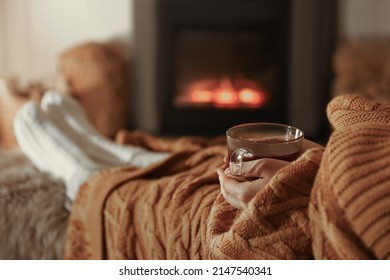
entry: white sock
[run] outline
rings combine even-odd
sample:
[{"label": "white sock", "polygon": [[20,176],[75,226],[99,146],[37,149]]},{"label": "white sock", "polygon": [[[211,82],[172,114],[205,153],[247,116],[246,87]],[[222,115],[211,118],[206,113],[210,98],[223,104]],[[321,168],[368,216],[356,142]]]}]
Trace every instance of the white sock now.
[{"label": "white sock", "polygon": [[121,165],[128,164],[138,167],[143,167],[164,159],[168,157],[170,153],[160,152],[153,152],[140,147],[120,145],[103,136],[94,129],[88,120],[83,109],[77,101],[71,97],[54,91],[47,91],[43,97],[41,103],[42,109],[55,121],[57,125],[62,127],[86,152],[93,159],[103,164]]},{"label": "white sock", "polygon": [[47,172],[64,181],[66,186],[68,198],[72,201],[74,200],[81,184],[90,176],[105,167],[98,164],[90,159],[79,146],[78,146],[49,119],[41,109],[39,105],[32,101],[23,105],[16,115],[14,122],[14,128],[16,137],[20,148],[39,169]]},{"label": "white sock", "polygon": [[[56,125],[58,127],[70,138],[93,160],[107,167],[118,166],[126,164],[126,162],[120,159],[108,151],[100,148],[96,145],[92,144],[88,137],[89,132],[80,133],[85,129],[93,129],[89,124],[81,108],[78,110],[71,109],[80,105],[77,102],[71,99],[70,100],[71,106],[62,101],[62,94],[55,92],[47,92],[42,99],[41,104],[41,108]],[[83,121],[86,124],[82,124]]]}]

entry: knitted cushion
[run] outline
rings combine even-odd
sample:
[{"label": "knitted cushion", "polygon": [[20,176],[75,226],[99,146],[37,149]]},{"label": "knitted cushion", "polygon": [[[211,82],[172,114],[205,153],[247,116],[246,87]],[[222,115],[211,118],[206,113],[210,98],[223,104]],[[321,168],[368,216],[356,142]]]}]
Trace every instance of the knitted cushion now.
[{"label": "knitted cushion", "polygon": [[115,45],[108,43],[86,43],[68,50],[59,57],[59,72],[61,76],[65,81],[68,93],[77,98],[84,108],[89,119],[93,126],[101,133],[106,136],[113,138],[118,130],[126,128],[127,123],[129,94],[128,73],[128,68],[127,61]]}]

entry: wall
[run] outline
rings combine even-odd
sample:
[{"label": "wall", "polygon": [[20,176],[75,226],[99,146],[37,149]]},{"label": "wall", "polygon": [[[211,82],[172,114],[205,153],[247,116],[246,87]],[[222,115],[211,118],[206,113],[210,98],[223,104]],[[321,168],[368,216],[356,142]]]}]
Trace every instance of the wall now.
[{"label": "wall", "polygon": [[2,74],[2,70],[4,65],[4,28],[4,16],[2,12],[3,10],[4,12],[4,1],[0,0],[0,75]]},{"label": "wall", "polygon": [[[75,45],[88,40],[106,40],[117,37],[130,41],[133,32],[132,23],[132,16],[133,0],[6,0],[0,0],[0,76],[17,75],[22,81],[34,79],[44,80],[52,78],[55,72],[57,56],[63,51]],[[340,37],[355,37],[390,36],[390,19],[387,15],[390,11],[390,0],[340,0]]]},{"label": "wall", "polygon": [[379,37],[390,37],[390,17],[388,16],[390,11],[390,0],[340,0],[340,37],[345,38],[368,37],[368,38]]},{"label": "wall", "polygon": [[54,0],[0,0],[0,76],[6,76],[17,75],[22,82],[33,80],[49,80],[55,75],[58,55],[65,50],[83,42],[91,40],[102,41],[117,38],[129,41],[132,35],[131,17],[132,13],[132,1],[126,0]]}]

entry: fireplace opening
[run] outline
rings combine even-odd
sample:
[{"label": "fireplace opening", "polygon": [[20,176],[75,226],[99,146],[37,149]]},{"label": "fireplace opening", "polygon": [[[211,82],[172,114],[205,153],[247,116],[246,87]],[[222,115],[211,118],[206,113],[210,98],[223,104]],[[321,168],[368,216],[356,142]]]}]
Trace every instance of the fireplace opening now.
[{"label": "fireplace opening", "polygon": [[265,106],[270,96],[271,95],[257,83],[253,81],[242,78],[217,77],[213,75],[213,77],[201,79],[192,82],[182,90],[177,91],[177,94],[174,99],[175,106],[180,107],[207,107],[237,109],[243,108],[244,109],[255,109]]},{"label": "fireplace opening", "polygon": [[276,0],[134,0],[135,23],[134,52],[135,62],[134,67],[135,86],[132,101],[134,115],[132,121],[134,128],[165,135],[221,135],[230,127],[237,124],[251,122],[271,122],[286,123],[297,126],[316,138],[323,132],[322,126],[327,98],[325,82],[329,82],[328,62],[331,53],[333,34],[329,19],[334,15],[332,1],[320,1],[302,0],[296,1]]},{"label": "fireplace opening", "polygon": [[199,108],[250,109],[257,109],[262,108],[272,103],[272,95],[278,91],[278,59],[278,46],[279,40],[272,29],[268,28],[261,32],[257,31],[250,32],[234,31],[190,30],[178,32],[174,60],[174,106],[184,108],[192,107]]}]

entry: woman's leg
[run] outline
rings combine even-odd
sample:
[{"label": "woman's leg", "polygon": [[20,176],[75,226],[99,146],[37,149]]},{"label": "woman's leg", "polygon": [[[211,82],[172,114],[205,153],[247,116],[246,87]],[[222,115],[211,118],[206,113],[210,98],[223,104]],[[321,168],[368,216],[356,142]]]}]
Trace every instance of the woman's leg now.
[{"label": "woman's leg", "polygon": [[54,91],[50,91],[44,94],[41,104],[42,108],[58,126],[67,131],[70,136],[78,143],[91,158],[100,162],[114,165],[120,165],[129,164],[138,167],[143,167],[167,158],[170,154],[163,152],[155,152],[134,146],[128,146],[120,145],[98,133],[92,126],[79,103],[73,98]]}]

